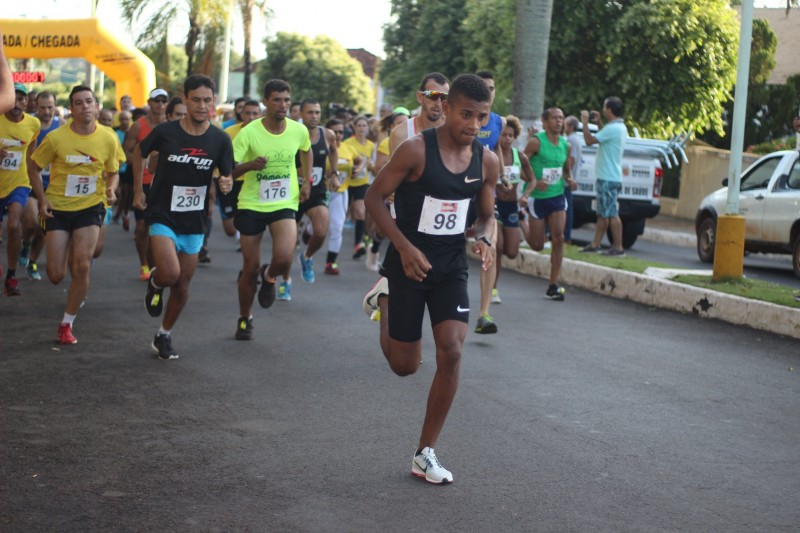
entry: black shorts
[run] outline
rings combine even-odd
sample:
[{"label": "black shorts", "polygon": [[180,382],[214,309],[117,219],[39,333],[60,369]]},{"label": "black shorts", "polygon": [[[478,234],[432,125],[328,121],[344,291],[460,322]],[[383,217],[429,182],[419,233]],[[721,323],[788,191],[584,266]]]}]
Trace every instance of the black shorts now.
[{"label": "black shorts", "polygon": [[132,165],[127,164],[126,169],[122,172],[119,173],[119,181],[120,185],[133,185],[133,178]]},{"label": "black shorts", "polygon": [[370,185],[360,185],[362,186],[348,187],[349,198],[351,202],[357,200],[363,200]]},{"label": "black shorts", "polygon": [[309,199],[304,202],[300,203],[296,216],[296,220],[299,222],[307,211],[316,207],[323,206],[327,208],[329,205],[330,192],[325,188],[321,188],[317,190],[312,189]]},{"label": "black shorts", "polygon": [[402,342],[414,342],[420,340],[422,335],[422,326],[425,306],[427,306],[432,327],[446,320],[457,320],[465,323],[469,323],[469,299],[467,287],[467,275],[466,270],[463,275],[459,275],[435,285],[425,286],[421,285],[417,288],[410,288],[408,282],[396,283],[389,280],[389,338]]},{"label": "black shorts", "polygon": [[[145,210],[140,210],[134,207],[133,209],[134,213],[134,217],[136,221],[144,220],[145,216]],[[145,197],[147,197],[149,193],[150,187],[149,183],[142,186]]]},{"label": "black shorts", "polygon": [[243,181],[235,180],[231,191],[227,194],[222,193],[219,187],[219,183],[216,178],[213,183],[216,188],[216,199],[220,214],[221,220],[228,220],[234,218],[237,210],[239,192],[241,191],[243,185]]},{"label": "black shorts", "polygon": [[517,201],[508,201],[496,200],[495,205],[495,218],[499,221],[501,225],[508,228],[519,227],[519,209]]},{"label": "black shorts", "polygon": [[292,209],[283,209],[272,212],[262,212],[250,210],[237,210],[234,220],[234,226],[242,235],[251,236],[260,235],[273,223],[281,220],[288,219],[295,220],[295,215],[296,211]]},{"label": "black shorts", "polygon": [[52,231],[64,231],[71,232],[78,229],[94,225],[99,227],[103,225],[103,222],[106,215],[106,207],[101,203],[89,208],[77,211],[53,211],[53,218],[44,219],[43,228],[45,232]]}]

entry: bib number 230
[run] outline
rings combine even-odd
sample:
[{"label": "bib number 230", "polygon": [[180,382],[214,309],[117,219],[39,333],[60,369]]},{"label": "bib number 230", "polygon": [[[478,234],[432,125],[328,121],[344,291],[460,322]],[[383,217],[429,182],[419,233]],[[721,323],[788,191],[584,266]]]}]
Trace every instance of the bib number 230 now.
[{"label": "bib number 230", "polygon": [[177,186],[173,186],[173,191],[171,203],[171,211],[176,212],[180,212],[195,211],[203,209],[206,196],[207,186],[195,187]]},{"label": "bib number 230", "polygon": [[418,228],[418,232],[434,235],[456,235],[464,232],[465,228],[469,203],[469,199],[461,200],[442,200],[427,196],[424,201]]}]

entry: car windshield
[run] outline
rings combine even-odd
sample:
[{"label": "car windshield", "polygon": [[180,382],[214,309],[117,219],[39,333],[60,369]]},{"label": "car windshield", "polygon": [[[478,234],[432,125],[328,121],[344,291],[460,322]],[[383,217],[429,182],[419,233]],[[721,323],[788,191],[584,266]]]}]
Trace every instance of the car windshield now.
[{"label": "car windshield", "polygon": [[782,158],[780,156],[776,156],[763,161],[756,167],[750,170],[742,179],[740,186],[740,191],[742,192],[759,189],[763,189],[768,186],[769,182]]},{"label": "car windshield", "polygon": [[797,159],[794,164],[789,176],[787,184],[789,188],[794,189],[800,189],[800,159]]}]

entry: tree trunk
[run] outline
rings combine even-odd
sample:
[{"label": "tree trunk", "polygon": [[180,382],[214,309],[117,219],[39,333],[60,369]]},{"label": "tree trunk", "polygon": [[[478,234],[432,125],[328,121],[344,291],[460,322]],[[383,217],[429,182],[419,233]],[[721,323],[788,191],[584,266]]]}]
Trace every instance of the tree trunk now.
[{"label": "tree trunk", "polygon": [[512,112],[521,119],[523,130],[519,143],[524,147],[527,142],[528,130],[543,111],[547,68],[548,53],[553,0],[517,0],[516,4],[517,8],[513,86]]},{"label": "tree trunk", "polygon": [[195,52],[200,33],[200,29],[198,25],[196,15],[190,14],[189,21],[190,26],[185,46],[185,50],[188,60],[186,77],[190,76],[193,72],[195,55]]},{"label": "tree trunk", "polygon": [[251,51],[252,29],[252,24],[254,5],[252,0],[242,0],[241,6],[244,35],[244,50],[243,55],[244,69],[243,96],[249,98],[251,85]]}]

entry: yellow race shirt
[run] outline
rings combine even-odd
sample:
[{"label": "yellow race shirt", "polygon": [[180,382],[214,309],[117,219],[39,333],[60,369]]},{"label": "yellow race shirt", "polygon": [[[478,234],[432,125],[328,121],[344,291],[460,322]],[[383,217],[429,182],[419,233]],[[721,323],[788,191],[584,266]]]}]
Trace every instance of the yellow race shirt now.
[{"label": "yellow race shirt", "polygon": [[[367,160],[371,160],[374,149],[374,143],[367,139],[365,144],[359,143],[357,139],[353,136],[344,141],[342,145],[347,145]],[[368,171],[366,165],[359,175],[351,178],[349,186],[354,187],[368,185],[370,181]]]},{"label": "yellow race shirt", "polygon": [[23,114],[23,119],[17,123],[9,121],[4,114],[0,116],[0,147],[8,153],[0,161],[0,198],[5,198],[15,189],[21,187],[31,188],[28,176],[27,156],[30,146],[36,141],[40,128],[40,121],[31,115]]},{"label": "yellow race shirt", "polygon": [[390,154],[389,138],[388,136],[385,138],[379,143],[377,152],[387,156],[389,156]]},{"label": "yellow race shirt", "polygon": [[116,173],[124,156],[117,137],[112,129],[98,124],[95,131],[88,135],[81,135],[73,131],[71,126],[61,127],[48,134],[32,156],[33,161],[42,169],[51,163],[51,178],[46,195],[55,210],[66,211],[80,211],[105,202],[106,180],[103,172]]},{"label": "yellow race shirt", "polygon": [[299,188],[295,158],[298,151],[308,151],[311,146],[308,130],[304,125],[290,119],[285,119],[286,127],[280,135],[271,134],[263,125],[263,120],[255,120],[240,130],[233,142],[234,158],[237,163],[245,163],[260,157],[268,158],[264,170],[246,172],[238,199],[238,208],[262,212],[272,212],[287,208],[297,211],[299,204]]},{"label": "yellow race shirt", "polygon": [[[335,192],[343,192],[347,190],[350,185],[355,159],[359,154],[351,147],[343,143],[338,146],[338,166],[339,178],[341,185]],[[326,171],[330,173],[330,162],[326,158]]]},{"label": "yellow race shirt", "polygon": [[238,123],[234,125],[224,129],[224,132],[228,134],[228,135],[231,139],[231,141],[233,141],[241,130],[242,128],[243,123]]}]

